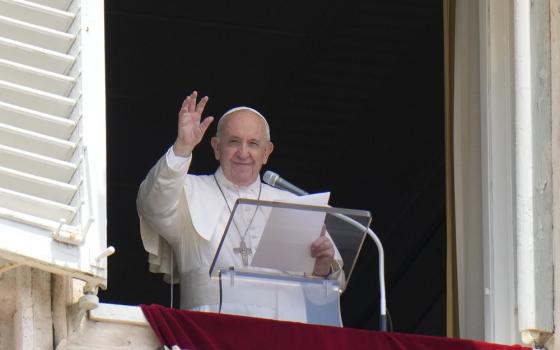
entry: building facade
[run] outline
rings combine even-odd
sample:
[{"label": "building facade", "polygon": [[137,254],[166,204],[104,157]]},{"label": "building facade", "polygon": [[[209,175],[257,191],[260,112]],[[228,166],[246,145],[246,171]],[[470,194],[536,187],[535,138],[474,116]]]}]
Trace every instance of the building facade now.
[{"label": "building facade", "polygon": [[[508,344],[519,343],[560,349],[554,342],[554,325],[560,322],[560,284],[559,265],[560,183],[560,0],[445,0],[446,102],[448,229],[448,335]],[[0,349],[34,349],[157,348],[158,342],[137,307],[101,304],[96,296],[98,289],[107,287],[107,257],[115,251],[106,245],[106,166],[103,2],[81,0],[0,0],[0,195]]]}]

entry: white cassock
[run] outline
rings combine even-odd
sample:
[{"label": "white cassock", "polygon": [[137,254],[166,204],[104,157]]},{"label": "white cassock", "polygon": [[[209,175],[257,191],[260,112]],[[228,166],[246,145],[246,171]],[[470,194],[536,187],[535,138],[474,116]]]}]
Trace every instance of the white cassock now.
[{"label": "white cassock", "polygon": [[[218,280],[210,277],[209,270],[230,216],[230,209],[238,198],[258,199],[259,195],[261,200],[274,201],[288,200],[296,195],[262,183],[259,178],[252,184],[246,187],[238,187],[226,179],[221,168],[216,171],[215,176],[187,174],[192,157],[182,158],[174,155],[171,148],[152,168],[140,187],[137,202],[142,240],[145,248],[149,255],[150,271],[170,275],[172,271],[172,262],[171,249],[176,259],[177,267],[174,276],[179,275],[181,291],[181,308],[217,312],[220,308],[220,293]],[[253,286],[240,294],[242,298],[238,304],[222,305],[221,312],[251,316],[306,322],[306,312],[301,290],[297,291],[277,289],[273,292]],[[234,241],[225,240],[221,250],[230,254],[220,254],[223,258],[230,261],[221,261],[230,266],[242,266],[241,254],[233,254]],[[260,238],[253,232],[241,229],[240,237],[244,234],[248,245],[254,249]],[[247,206],[244,220],[252,221],[255,210]],[[268,295],[264,306],[260,295]]]}]

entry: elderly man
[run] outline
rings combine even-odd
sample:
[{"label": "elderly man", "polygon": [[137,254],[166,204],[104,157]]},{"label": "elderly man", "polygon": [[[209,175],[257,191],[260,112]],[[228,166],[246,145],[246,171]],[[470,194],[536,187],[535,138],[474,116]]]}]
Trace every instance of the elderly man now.
[{"label": "elderly man", "polygon": [[[193,175],[188,173],[193,151],[202,139],[213,118],[202,116],[208,97],[204,97],[197,102],[197,92],[193,91],[184,101],[178,115],[178,133],[174,144],[150,171],[140,187],[137,202],[142,238],[145,248],[150,254],[150,271],[179,276],[181,284],[181,308],[205,311],[219,311],[219,284],[210,278],[209,269],[221,239],[235,201],[239,198],[270,200],[283,200],[295,197],[291,193],[263,184],[260,179],[260,172],[273,150],[268,123],[260,113],[248,107],[238,107],[227,112],[219,119],[216,136],[211,139],[211,144],[220,166],[213,175]],[[310,247],[310,253],[316,260],[313,273],[319,277],[330,274],[335,250],[331,240],[322,234]],[[238,313],[259,316],[259,311],[253,312],[249,309]],[[249,237],[243,237],[242,244],[250,245]],[[173,272],[173,259],[178,267]]]}]

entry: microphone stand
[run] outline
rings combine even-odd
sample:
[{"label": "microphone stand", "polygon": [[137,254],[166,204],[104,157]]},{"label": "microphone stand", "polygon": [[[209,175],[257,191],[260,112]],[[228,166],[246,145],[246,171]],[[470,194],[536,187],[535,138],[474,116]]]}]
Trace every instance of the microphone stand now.
[{"label": "microphone stand", "polygon": [[380,330],[384,331],[388,331],[387,323],[386,300],[385,276],[384,271],[384,250],[380,240],[377,236],[369,227],[367,228],[365,226],[351,218],[345,215],[337,213],[329,213],[332,215],[350,224],[359,229],[367,229],[368,234],[374,241],[376,245],[378,250],[379,262],[379,272],[380,294]]}]

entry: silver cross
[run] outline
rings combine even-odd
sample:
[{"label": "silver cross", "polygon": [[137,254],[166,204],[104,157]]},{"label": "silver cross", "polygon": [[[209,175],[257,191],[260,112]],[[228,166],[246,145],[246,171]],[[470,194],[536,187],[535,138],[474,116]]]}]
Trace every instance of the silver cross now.
[{"label": "silver cross", "polygon": [[246,241],[242,240],[239,247],[233,249],[234,253],[240,253],[243,261],[243,265],[245,266],[248,266],[248,258],[251,253],[252,255],[252,249],[247,247],[245,242]]}]

